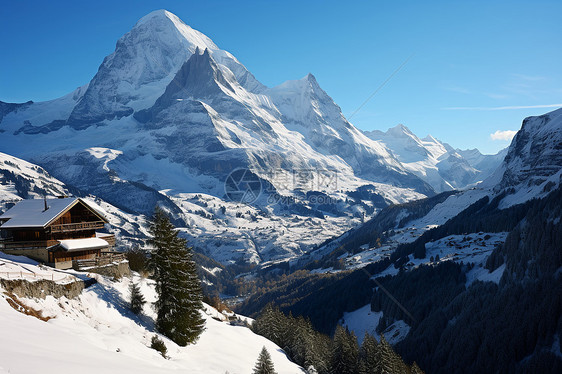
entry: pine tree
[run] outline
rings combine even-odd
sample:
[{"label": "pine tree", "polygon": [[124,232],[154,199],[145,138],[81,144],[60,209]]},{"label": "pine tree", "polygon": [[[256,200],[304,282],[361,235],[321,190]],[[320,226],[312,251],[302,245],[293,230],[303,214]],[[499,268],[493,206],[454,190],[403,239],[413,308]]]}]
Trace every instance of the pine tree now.
[{"label": "pine tree", "polygon": [[374,337],[366,332],[364,338],[360,353],[362,366],[362,372],[365,374],[378,373],[381,371],[380,358],[378,354],[378,344]]},{"label": "pine tree", "polygon": [[137,284],[133,283],[131,283],[130,288],[130,308],[133,313],[137,314],[141,313],[143,309],[143,305],[145,304],[145,299],[140,290],[140,289]]},{"label": "pine tree", "polygon": [[423,372],[419,367],[415,361],[412,365],[411,369],[411,373],[414,374],[423,374]]},{"label": "pine tree", "polygon": [[382,334],[378,348],[378,353],[377,355],[380,362],[380,370],[376,373],[385,374],[403,373],[409,371],[409,369],[400,356],[395,352],[390,344],[386,340]]},{"label": "pine tree", "polygon": [[288,318],[276,307],[272,304],[268,304],[257,319],[253,322],[253,328],[254,332],[267,338],[282,347],[287,345],[287,330]]},{"label": "pine tree", "polygon": [[186,246],[186,240],[179,237],[177,231],[164,211],[157,207],[150,228],[151,238],[150,243],[153,247],[150,265],[156,284],[156,291],[158,295],[158,299],[155,304],[157,315],[156,326],[159,331],[181,346],[195,342],[204,329],[204,320],[200,313],[202,307],[202,293],[200,281],[198,278],[196,265],[192,258],[192,250]]},{"label": "pine tree", "polygon": [[253,370],[253,374],[276,374],[272,360],[270,355],[264,345],[261,351],[255,366]]},{"label": "pine tree", "polygon": [[159,352],[163,356],[161,357],[167,358],[167,348],[163,340],[162,340],[156,335],[154,335],[151,340],[151,348],[154,349]]},{"label": "pine tree", "polygon": [[332,355],[332,373],[337,374],[356,374],[358,367],[358,347],[357,340],[354,334],[351,334],[340,325],[337,325],[334,337],[334,343]]}]

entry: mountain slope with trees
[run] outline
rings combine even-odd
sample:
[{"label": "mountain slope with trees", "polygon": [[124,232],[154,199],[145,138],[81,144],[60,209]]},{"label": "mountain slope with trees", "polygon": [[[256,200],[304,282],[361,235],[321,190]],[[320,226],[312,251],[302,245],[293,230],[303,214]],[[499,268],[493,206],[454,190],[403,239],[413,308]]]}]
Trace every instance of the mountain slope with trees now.
[{"label": "mountain slope with trees", "polygon": [[[387,208],[377,217],[333,241],[332,250],[342,247],[336,258],[344,252],[356,253],[379,239],[384,247],[386,239],[398,243],[389,256],[376,258],[374,262],[352,271],[324,270],[326,277],[333,277],[332,284],[345,292],[331,294],[322,288],[294,302],[283,300],[286,312],[318,322],[317,316],[309,310],[299,309],[298,305],[330,305],[332,298],[341,307],[339,313],[355,311],[366,289],[374,289],[370,300],[372,312],[382,316],[378,322],[377,332],[394,323],[407,324],[408,332],[393,346],[408,364],[418,363],[421,369],[434,373],[466,372],[529,373],[558,373],[562,367],[562,351],[559,344],[562,334],[562,291],[560,279],[562,266],[562,162],[559,156],[562,149],[562,111],[558,110],[542,116],[525,119],[522,129],[515,138],[502,165],[482,186],[447,197],[438,204],[428,206],[429,212],[423,208],[422,218],[404,222],[409,231],[420,236],[397,234],[381,236],[377,227],[388,230],[397,229],[402,217],[394,213],[399,207]],[[273,282],[270,290],[264,290],[247,300],[266,300],[284,287]],[[428,258],[437,246],[442,256]],[[332,321],[332,328],[322,326],[330,333],[340,328]],[[491,248],[485,238],[498,237]],[[458,212],[444,220],[441,216],[449,211]],[[474,238],[478,238],[478,245],[473,245]],[[457,252],[466,254],[461,259]],[[313,268],[316,273],[324,269]],[[309,274],[310,279],[319,275]]]}]

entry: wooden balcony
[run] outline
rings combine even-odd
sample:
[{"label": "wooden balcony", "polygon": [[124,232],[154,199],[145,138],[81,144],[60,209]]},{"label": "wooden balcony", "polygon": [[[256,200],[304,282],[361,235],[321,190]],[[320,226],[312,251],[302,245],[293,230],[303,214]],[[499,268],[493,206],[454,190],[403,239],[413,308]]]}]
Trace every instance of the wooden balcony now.
[{"label": "wooden balcony", "polygon": [[50,227],[51,233],[62,233],[78,231],[83,230],[92,230],[100,229],[104,228],[104,221],[95,221],[93,222],[89,222],[73,223],[67,224],[51,225]]}]

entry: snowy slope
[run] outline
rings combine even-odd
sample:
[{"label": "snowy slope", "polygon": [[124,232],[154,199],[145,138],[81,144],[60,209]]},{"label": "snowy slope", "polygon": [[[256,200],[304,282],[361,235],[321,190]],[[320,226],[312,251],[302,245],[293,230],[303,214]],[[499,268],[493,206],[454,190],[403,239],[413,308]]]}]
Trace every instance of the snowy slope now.
[{"label": "snowy slope", "polygon": [[[298,257],[318,243],[345,232],[349,227],[360,223],[360,219],[356,217],[327,215],[323,218],[312,216],[276,214],[274,208],[262,209],[239,203],[227,201],[211,195],[200,193],[191,193],[168,195],[169,190],[152,191],[177,210],[169,212],[176,216],[178,227],[191,245],[201,252],[225,264],[231,263],[241,259],[254,263]],[[107,229],[117,237],[117,246],[123,249],[135,244],[143,246],[148,235],[149,219],[152,207],[147,214],[139,214],[121,209],[94,195],[86,195],[75,188],[71,188],[48,173],[43,168],[20,159],[0,153],[0,213],[24,198],[35,198],[79,195],[107,218],[110,224]],[[103,148],[89,149],[88,155],[99,160],[101,169],[108,168],[108,162],[120,154]],[[401,196],[387,194],[387,200],[393,201]],[[116,182],[113,186],[117,190],[122,183]],[[156,175],[159,170],[155,167],[152,172]],[[66,168],[67,173],[73,171]],[[143,196],[137,194],[136,198]]]},{"label": "snowy slope", "polygon": [[376,130],[364,132],[368,137],[384,144],[392,152],[405,168],[427,182],[438,192],[453,189],[463,189],[485,179],[493,173],[503,160],[507,150],[500,151],[497,155],[483,155],[477,149],[469,150],[454,149],[449,145],[440,141],[429,135],[423,139],[419,138],[403,125],[398,125],[384,132]]},{"label": "snowy slope", "polygon": [[46,170],[38,166],[17,158],[0,152],[0,205],[0,210],[4,210],[5,204],[18,201],[22,198],[39,198],[45,196],[51,196],[68,195],[68,190],[62,182],[49,175]]},{"label": "snowy slope", "polygon": [[[2,329],[2,341],[10,344],[3,344],[0,353],[0,373],[22,374],[27,373],[99,373],[101,369],[109,372],[136,373],[184,372],[205,374],[218,373],[250,373],[262,347],[266,347],[270,353],[277,373],[301,373],[302,369],[288,360],[283,351],[273,343],[253,333],[247,327],[233,326],[213,318],[225,319],[219,312],[207,305],[205,314],[206,328],[196,345],[181,347],[162,336],[168,349],[169,359],[165,359],[157,352],[149,347],[151,338],[155,335],[154,322],[155,315],[150,305],[155,299],[154,285],[152,281],[135,276],[134,281],[139,284],[142,292],[148,301],[141,316],[136,316],[127,310],[128,290],[131,279],[125,278],[116,283],[96,274],[98,283],[84,290],[77,299],[55,298],[48,296],[44,299],[33,299],[19,298],[20,302],[42,313],[42,317],[52,317],[47,322],[20,313],[12,308],[5,300],[10,297],[2,293],[0,297],[0,325]],[[50,269],[55,275],[60,278],[61,273]]]},{"label": "snowy slope", "polygon": [[423,193],[431,193],[431,188],[412,176],[381,142],[371,140],[362,132],[349,123],[342,114],[340,108],[320,86],[313,74],[309,74],[300,80],[289,81],[266,91],[282,115],[283,121],[289,129],[300,133],[304,139],[313,149],[322,154],[329,154],[341,157],[346,163],[352,167],[356,174],[368,179],[391,183],[397,185],[413,187]]}]

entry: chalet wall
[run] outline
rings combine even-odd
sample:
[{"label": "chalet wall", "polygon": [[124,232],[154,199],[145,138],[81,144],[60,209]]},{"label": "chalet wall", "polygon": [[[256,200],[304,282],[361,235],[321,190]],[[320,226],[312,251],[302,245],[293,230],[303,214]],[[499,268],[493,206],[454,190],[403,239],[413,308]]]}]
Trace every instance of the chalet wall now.
[{"label": "chalet wall", "polygon": [[57,269],[71,269],[73,264],[72,260],[68,260],[66,261],[61,261],[54,263],[49,263],[48,265]]},{"label": "chalet wall", "polygon": [[2,250],[4,253],[16,255],[22,255],[41,262],[46,263],[49,261],[48,255],[48,251],[46,249],[42,249],[38,248],[39,249],[25,249],[7,250],[9,249]]}]

